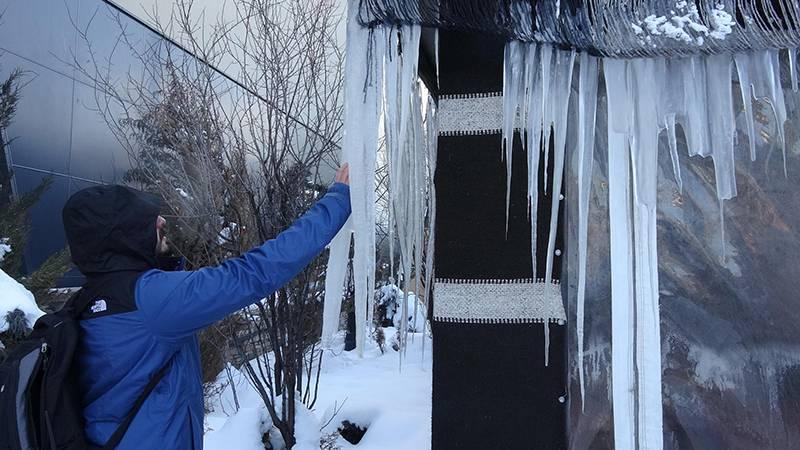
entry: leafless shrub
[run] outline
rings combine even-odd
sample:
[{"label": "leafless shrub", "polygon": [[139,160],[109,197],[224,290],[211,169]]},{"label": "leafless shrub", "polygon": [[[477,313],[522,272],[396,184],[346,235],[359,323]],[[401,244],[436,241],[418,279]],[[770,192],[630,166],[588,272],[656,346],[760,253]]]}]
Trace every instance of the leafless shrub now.
[{"label": "leafless shrub", "polygon": [[[88,27],[79,31],[89,46],[89,62],[74,60],[75,67],[95,84],[97,108],[131,159],[132,168],[126,181],[161,195],[169,207],[170,234],[173,245],[191,268],[218,263],[278,235],[323,194],[325,174],[334,167],[341,121],[342,54],[334,37],[339,18],[334,0],[238,0],[233,3],[234,17],[202,28],[193,20],[193,0],[179,0],[168,22],[153,16],[158,32],[174,37],[193,56],[164,41],[145,45],[128,39],[121,22],[118,46],[132,52],[142,68],[121,81],[110,75],[109,58],[92,51]],[[215,348],[214,371],[234,353],[242,364],[241,369],[255,387],[288,448],[294,445],[295,401],[312,408],[316,400],[322,353],[318,346],[326,259],[318,258],[285,287],[243,311],[229,323],[206,332],[205,355]],[[218,67],[226,67],[234,77],[221,72]]]},{"label": "leafless shrub", "polygon": [[386,353],[385,352],[385,334],[382,327],[377,326],[373,334],[373,337],[379,348],[382,354]]}]

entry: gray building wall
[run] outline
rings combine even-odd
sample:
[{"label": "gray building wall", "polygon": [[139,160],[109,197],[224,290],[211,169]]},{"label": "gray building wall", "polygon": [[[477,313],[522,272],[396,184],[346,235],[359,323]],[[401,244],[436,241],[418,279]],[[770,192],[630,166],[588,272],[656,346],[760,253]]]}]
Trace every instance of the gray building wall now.
[{"label": "gray building wall", "polygon": [[[76,61],[87,64],[91,55],[102,64],[108,64],[114,77],[122,77],[137,63],[126,45],[117,45],[123,28],[128,39],[141,45],[161,38],[136,22],[116,12],[100,0],[33,1],[0,0],[0,79],[5,79],[12,70],[19,68],[25,71],[18,111],[11,126],[6,130],[8,163],[14,175],[14,190],[18,194],[33,190],[47,176],[53,177],[52,186],[31,210],[31,235],[25,254],[26,270],[33,271],[50,255],[66,246],[60,211],[68,197],[76,191],[93,184],[119,182],[130,167],[127,154],[112,134],[96,108],[96,92],[91,82],[74,67]],[[82,282],[76,271],[61,281],[68,285]]]}]

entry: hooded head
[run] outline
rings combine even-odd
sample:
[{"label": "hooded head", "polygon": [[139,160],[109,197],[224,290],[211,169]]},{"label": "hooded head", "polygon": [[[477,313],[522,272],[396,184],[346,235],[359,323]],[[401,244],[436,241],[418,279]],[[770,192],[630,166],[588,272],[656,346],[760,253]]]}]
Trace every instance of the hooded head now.
[{"label": "hooded head", "polygon": [[105,185],[83,189],[70,197],[63,209],[63,221],[73,262],[84,275],[99,274],[120,271],[143,271],[157,267],[156,245],[158,241],[156,226],[161,204],[159,197],[119,185]]}]

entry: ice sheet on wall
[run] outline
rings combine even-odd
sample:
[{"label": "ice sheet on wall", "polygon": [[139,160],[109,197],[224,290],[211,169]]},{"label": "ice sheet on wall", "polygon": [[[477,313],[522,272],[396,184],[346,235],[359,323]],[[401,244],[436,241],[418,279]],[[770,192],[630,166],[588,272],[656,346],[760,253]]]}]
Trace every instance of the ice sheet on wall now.
[{"label": "ice sheet on wall", "polygon": [[[733,161],[739,195],[725,203],[726,259],[721,263],[719,203],[715,193],[713,160],[686,156],[687,136],[678,126],[679,167],[684,178],[682,191],[674,178],[669,139],[662,131],[659,140],[657,187],[658,273],[661,335],[659,351],[662,379],[663,448],[673,449],[697,448],[710,449],[792,448],[800,437],[798,390],[800,386],[800,340],[792,330],[798,319],[796,291],[799,287],[797,268],[782,269],[800,250],[797,232],[800,227],[800,159],[797,152],[797,95],[786,91],[788,122],[786,128],[788,177],[783,176],[783,162],[770,106],[762,102],[755,102],[758,159],[751,161],[744,103],[735,97],[737,132]],[[589,249],[586,271],[590,274],[586,288],[585,354],[581,361],[571,353],[570,448],[635,448],[635,422],[633,329],[616,319],[627,315],[629,322],[635,312],[632,301],[618,302],[620,296],[633,299],[629,283],[615,281],[632,277],[632,253],[625,236],[631,224],[625,213],[631,195],[624,192],[629,169],[622,161],[626,144],[613,129],[613,118],[604,113],[620,100],[601,91],[598,106],[598,130],[589,219]],[[568,257],[574,259],[578,252],[577,204],[568,201]],[[566,196],[573,201],[579,194],[576,158],[568,162]],[[568,286],[568,310],[571,319],[577,308],[577,285]],[[578,367],[582,364],[586,372],[585,403],[580,405]],[[577,333],[570,332],[570,349],[577,349]],[[568,278],[574,280],[578,267],[570,266]]]},{"label": "ice sheet on wall", "polygon": [[[608,180],[609,201],[615,207],[604,220],[611,222],[607,234],[593,238],[611,241],[611,340],[615,351],[610,361],[614,410],[614,434],[622,449],[633,445],[654,450],[663,446],[661,324],[659,307],[658,206],[659,135],[666,135],[671,174],[679,194],[684,193],[678,141],[678,124],[683,132],[685,155],[709,157],[713,165],[712,175],[702,192],[713,191],[719,224],[715,227],[717,242],[711,249],[713,265],[730,268],[739,249],[730,249],[725,231],[725,201],[737,197],[735,150],[737,135],[735,92],[743,95],[745,131],[751,136],[748,157],[756,163],[754,98],[766,105],[774,124],[773,137],[784,167],[775,175],[787,177],[786,134],[783,128],[787,118],[779,51],[765,51],[667,60],[659,58],[621,60],[603,59],[603,71],[608,101],[606,112],[608,144],[600,156],[615,176]],[[550,148],[549,140],[554,138],[555,160],[552,193],[560,189],[564,167],[565,147],[576,164],[568,183],[576,183],[577,208],[574,219],[577,263],[570,268],[576,273],[576,368],[581,411],[585,408],[585,311],[587,272],[588,231],[597,98],[597,59],[582,53],[576,80],[572,80],[575,51],[553,49],[546,45],[509,42],[505,51],[504,143],[518,124],[528,138],[528,179],[538,176],[541,150]],[[734,66],[738,69],[740,89],[733,90]],[[571,117],[567,120],[572,87],[576,85]],[[566,128],[573,136],[573,145],[565,146]]]}]

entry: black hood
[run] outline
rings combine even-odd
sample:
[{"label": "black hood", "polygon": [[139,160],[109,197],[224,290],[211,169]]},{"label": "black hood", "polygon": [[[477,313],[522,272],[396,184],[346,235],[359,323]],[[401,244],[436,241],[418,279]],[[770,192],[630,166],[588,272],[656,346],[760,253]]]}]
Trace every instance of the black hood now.
[{"label": "black hood", "polygon": [[156,221],[161,208],[161,200],[156,196],[119,185],[106,185],[87,188],[79,191],[70,197],[63,209],[63,222],[73,262],[84,275],[99,274],[120,271],[144,271],[158,266],[155,250],[157,240]]}]

